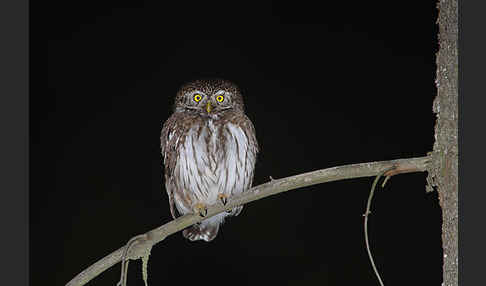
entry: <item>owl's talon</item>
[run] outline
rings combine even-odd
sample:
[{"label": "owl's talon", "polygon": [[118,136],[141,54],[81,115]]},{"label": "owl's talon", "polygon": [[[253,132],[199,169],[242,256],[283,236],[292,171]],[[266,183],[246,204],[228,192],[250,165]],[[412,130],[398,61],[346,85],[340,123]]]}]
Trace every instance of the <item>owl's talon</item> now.
[{"label": "owl's talon", "polygon": [[221,201],[223,205],[226,205],[228,201],[227,195],[223,194],[218,194],[218,197]]},{"label": "owl's talon", "polygon": [[201,210],[200,209],[199,214],[201,217],[205,217],[207,214],[207,209],[203,209],[205,210]]},{"label": "owl's talon", "polygon": [[196,213],[198,213],[201,217],[205,217],[207,215],[208,211],[205,205],[201,203],[199,203],[195,205],[195,209],[194,207]]}]

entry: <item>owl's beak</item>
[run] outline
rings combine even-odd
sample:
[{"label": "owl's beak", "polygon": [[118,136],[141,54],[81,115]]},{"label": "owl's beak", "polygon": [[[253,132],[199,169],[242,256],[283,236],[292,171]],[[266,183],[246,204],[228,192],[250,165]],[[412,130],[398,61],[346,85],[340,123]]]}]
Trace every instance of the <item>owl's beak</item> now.
[{"label": "owl's beak", "polygon": [[208,100],[206,107],[207,113],[210,113],[212,109],[211,104]]}]

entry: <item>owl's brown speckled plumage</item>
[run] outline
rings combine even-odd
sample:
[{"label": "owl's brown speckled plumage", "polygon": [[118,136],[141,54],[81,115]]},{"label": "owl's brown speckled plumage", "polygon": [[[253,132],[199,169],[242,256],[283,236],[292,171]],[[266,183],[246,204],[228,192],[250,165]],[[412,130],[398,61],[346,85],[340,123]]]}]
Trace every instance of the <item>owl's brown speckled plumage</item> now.
[{"label": "owl's brown speckled plumage", "polygon": [[[243,98],[240,91],[236,85],[228,81],[220,79],[198,80],[183,85],[178,92],[175,99],[174,112],[163,125],[161,137],[161,146],[165,169],[166,189],[169,197],[170,209],[173,218],[189,213],[198,212],[204,215],[205,206],[213,204],[219,200],[223,203],[233,195],[247,190],[251,187],[258,148],[253,125],[244,112]],[[191,240],[200,240],[211,241],[217,235],[219,227],[225,217],[237,215],[241,212],[242,205],[227,213],[218,214],[184,230],[182,235]]]}]

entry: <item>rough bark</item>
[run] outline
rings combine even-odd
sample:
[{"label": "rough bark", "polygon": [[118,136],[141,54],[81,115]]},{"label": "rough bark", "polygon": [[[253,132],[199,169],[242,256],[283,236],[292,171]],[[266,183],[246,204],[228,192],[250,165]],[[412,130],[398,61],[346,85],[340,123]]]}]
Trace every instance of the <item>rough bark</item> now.
[{"label": "rough bark", "polygon": [[437,64],[436,83],[438,93],[434,101],[433,110],[437,117],[435,129],[435,141],[432,154],[433,160],[429,170],[428,179],[428,191],[433,191],[432,187],[437,189],[443,217],[442,231],[443,257],[443,285],[458,285],[458,138],[458,90],[457,86],[458,74],[457,42],[458,36],[458,17],[457,0],[441,0],[438,4],[439,14],[438,20],[439,28],[439,49],[436,60]]}]

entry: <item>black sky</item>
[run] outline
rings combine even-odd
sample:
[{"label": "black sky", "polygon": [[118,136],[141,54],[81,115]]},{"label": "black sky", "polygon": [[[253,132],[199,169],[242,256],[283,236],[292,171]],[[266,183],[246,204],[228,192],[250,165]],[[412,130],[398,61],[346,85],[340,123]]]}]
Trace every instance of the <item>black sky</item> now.
[{"label": "black sky", "polygon": [[[423,156],[432,149],[434,117],[432,113],[437,37],[435,1],[346,1],[341,4],[301,1],[289,3],[194,4],[190,2],[169,5],[162,1],[50,1],[46,3],[31,3],[31,85],[30,110],[31,160],[30,205],[31,285],[62,285],[88,266],[121,246],[132,236],[145,232],[171,220],[163,182],[159,141],[161,124],[168,118],[175,93],[181,84],[197,77],[215,76],[235,81],[244,92],[247,113],[255,125],[261,149],[258,159],[254,184],[265,183],[269,177],[279,178],[337,165]],[[272,282],[287,285],[377,285],[364,246],[362,227],[364,210],[372,177],[317,185],[248,204],[240,216],[228,220],[212,243],[189,243],[178,232],[153,248],[149,265],[149,285],[173,283],[184,285],[267,285]],[[395,177],[375,196],[370,224],[370,238],[377,265],[387,285],[408,285],[413,284],[436,285],[441,284],[441,216],[436,193],[425,194],[425,174],[408,174]],[[119,273],[119,264],[87,285],[116,285]],[[139,263],[131,263],[129,285],[142,285]]]}]

